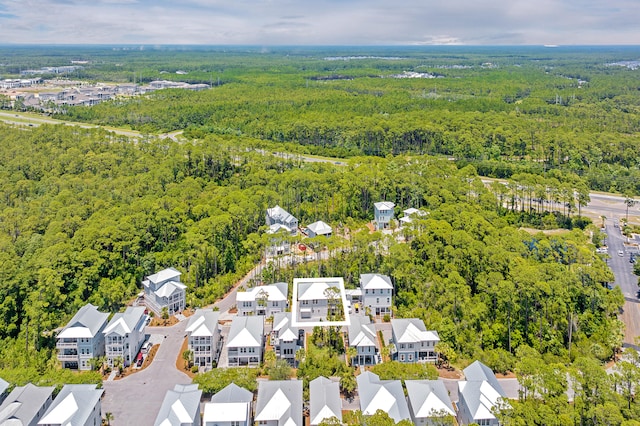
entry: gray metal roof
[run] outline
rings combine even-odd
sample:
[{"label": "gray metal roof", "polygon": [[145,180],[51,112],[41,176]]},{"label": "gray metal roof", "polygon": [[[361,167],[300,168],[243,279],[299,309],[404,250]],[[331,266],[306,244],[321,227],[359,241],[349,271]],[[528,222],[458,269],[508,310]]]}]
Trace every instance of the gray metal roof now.
[{"label": "gray metal roof", "polygon": [[244,347],[261,346],[264,332],[264,316],[236,316],[232,321],[232,322],[227,340],[227,347]]},{"label": "gray metal roof", "polygon": [[404,318],[400,319],[391,319],[392,333],[397,344],[398,343],[417,343],[425,341],[441,341],[436,330],[427,330],[423,321],[417,318]]},{"label": "gray metal roof", "polygon": [[94,409],[100,400],[104,391],[103,389],[97,389],[95,384],[71,384],[64,386],[51,405],[43,415],[38,423],[43,425],[50,424],[56,424],[85,425],[91,416]]},{"label": "gray metal roof", "polygon": [[501,396],[506,397],[505,393],[492,370],[480,361],[477,360],[463,370],[463,372],[467,381],[487,381]]},{"label": "gray metal roof", "polygon": [[356,377],[358,385],[358,390],[360,397],[360,404],[361,410],[364,415],[373,415],[379,409],[385,411],[396,423],[404,419],[411,420],[408,407],[400,380],[380,380],[378,375],[367,371]]},{"label": "gray metal roof", "polygon": [[370,273],[365,274],[361,274],[360,279],[361,289],[393,289],[393,285],[389,276],[380,274]]},{"label": "gray metal roof", "polygon": [[286,225],[293,224],[295,225],[297,223],[297,219],[287,211],[278,205],[275,206],[275,207],[267,209],[267,216],[276,222],[281,223]]},{"label": "gray metal roof", "polygon": [[16,420],[21,421],[23,425],[28,425],[33,422],[35,424],[39,419],[38,413],[52,396],[55,387],[39,387],[30,383],[25,386],[14,388],[0,407],[0,425]]},{"label": "gray metal roof", "polygon": [[405,383],[412,413],[413,419],[431,417],[437,413],[443,412],[449,415],[455,416],[455,412],[452,405],[451,400],[445,387],[443,382],[438,380],[406,380]]},{"label": "gray metal roof", "polygon": [[225,403],[248,402],[253,402],[253,393],[243,388],[238,386],[234,383],[231,383],[224,388],[220,391],[211,397],[211,403]]},{"label": "gray metal roof", "polygon": [[105,334],[115,333],[123,336],[130,333],[135,330],[141,319],[145,314],[145,306],[138,306],[136,307],[127,307],[124,313],[116,313],[108,323],[103,332]]},{"label": "gray metal roof", "polygon": [[378,347],[378,341],[376,336],[375,329],[368,316],[360,315],[353,315],[350,317],[351,323],[348,328],[349,345],[353,347],[364,346],[371,346]]},{"label": "gray metal roof", "polygon": [[200,402],[202,391],[198,389],[198,385],[178,385],[172,390],[167,391],[161,407],[156,418],[154,426],[169,426],[195,423],[200,415]]},{"label": "gray metal roof", "polygon": [[256,404],[255,419],[256,422],[273,420],[277,421],[278,426],[303,426],[303,382],[300,380],[286,380],[284,381],[260,381],[258,385],[258,395]]},{"label": "gray metal roof", "polygon": [[64,331],[70,328],[87,328],[92,336],[96,336],[102,329],[107,322],[109,314],[98,311],[97,307],[91,304],[87,304],[78,310],[78,311],[66,326],[60,334],[64,334]]},{"label": "gray metal roof", "polygon": [[214,336],[219,328],[219,324],[218,324],[220,313],[210,308],[208,309],[197,309],[194,314],[189,319],[186,329],[187,333],[193,336],[203,337],[207,336],[211,337]]},{"label": "gray metal roof", "polygon": [[316,425],[322,422],[322,420],[335,417],[342,422],[342,405],[340,395],[339,382],[328,379],[324,377],[319,377],[309,382],[310,396],[310,425]]}]

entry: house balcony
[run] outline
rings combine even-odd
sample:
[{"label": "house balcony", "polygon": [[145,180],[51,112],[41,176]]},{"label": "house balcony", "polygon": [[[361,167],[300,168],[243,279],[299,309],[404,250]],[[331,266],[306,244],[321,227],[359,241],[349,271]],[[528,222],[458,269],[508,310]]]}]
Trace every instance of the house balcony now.
[{"label": "house balcony", "polygon": [[56,344],[56,348],[61,349],[70,348],[77,349],[78,345],[77,341],[69,341],[67,342],[59,340]]},{"label": "house balcony", "polygon": [[76,354],[66,354],[60,353],[57,355],[57,359],[60,361],[77,361],[78,359],[78,355]]}]

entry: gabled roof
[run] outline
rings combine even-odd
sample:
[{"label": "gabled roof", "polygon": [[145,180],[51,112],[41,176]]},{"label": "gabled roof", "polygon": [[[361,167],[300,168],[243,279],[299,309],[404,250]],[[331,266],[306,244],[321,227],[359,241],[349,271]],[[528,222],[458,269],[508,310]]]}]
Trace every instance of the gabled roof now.
[{"label": "gabled roof", "polygon": [[198,389],[198,385],[178,385],[172,390],[167,391],[161,407],[156,418],[154,425],[157,426],[180,425],[184,423],[195,423],[196,418],[200,416],[200,399],[203,392]]},{"label": "gabled roof", "polygon": [[232,321],[227,341],[227,347],[257,347],[262,346],[262,339],[264,332],[264,320],[262,316],[236,316]]},{"label": "gabled roof", "polygon": [[473,420],[488,419],[495,419],[492,409],[497,405],[499,399],[505,397],[487,381],[458,381],[458,392],[460,396],[460,402],[464,398],[465,401]]},{"label": "gabled roof", "polygon": [[244,292],[240,291],[236,292],[236,302],[247,301],[255,301],[260,296],[261,292],[266,292],[268,301],[286,301],[288,298],[288,284],[283,282],[273,284],[254,287]]},{"label": "gabled roof", "polygon": [[279,223],[288,224],[297,222],[297,219],[287,211],[278,205],[275,206],[275,207],[267,209],[267,216]]},{"label": "gabled roof", "polygon": [[324,377],[318,377],[310,382],[309,386],[310,406],[310,425],[317,425],[325,419],[335,417],[342,422],[342,406],[340,398],[339,382],[330,380]]},{"label": "gabled roof", "polygon": [[216,335],[219,326],[218,322],[220,313],[209,309],[197,309],[194,314],[190,317],[185,331],[191,336],[202,337],[212,337]]},{"label": "gabled roof", "polygon": [[403,211],[403,212],[406,218],[407,217],[414,215],[419,216],[423,216],[427,215],[427,212],[414,208],[410,208]]},{"label": "gabled roof", "polygon": [[352,347],[369,347],[371,346],[378,347],[375,329],[368,316],[355,315],[351,317],[351,323],[348,330],[349,334],[349,345]]},{"label": "gabled roof", "polygon": [[104,391],[103,389],[96,389],[96,385],[86,384],[72,384],[70,385],[65,385],[39,421],[38,425],[82,425],[86,424],[93,411],[100,400]]},{"label": "gabled roof", "polygon": [[393,202],[383,201],[379,202],[374,203],[374,207],[378,210],[390,210],[394,209],[395,205]]},{"label": "gabled roof", "polygon": [[277,333],[277,338],[282,341],[291,342],[298,339],[299,328],[291,326],[291,317],[292,317],[290,312],[279,312],[274,315],[273,326],[272,331]]},{"label": "gabled roof", "polygon": [[183,291],[186,289],[186,285],[178,281],[169,281],[164,284],[158,289],[154,293],[159,297],[163,297],[167,298],[174,294],[177,291]]},{"label": "gabled roof", "polygon": [[282,230],[286,232],[287,233],[291,233],[292,229],[289,227],[283,224],[277,223],[270,225],[266,232],[266,233],[271,234],[275,234]]},{"label": "gabled roof", "polygon": [[302,426],[303,418],[302,414],[303,402],[303,390],[302,381],[298,380],[287,380],[283,381],[263,381],[259,382],[256,409],[255,421],[277,421],[278,426]]},{"label": "gabled roof", "polygon": [[231,383],[212,397],[210,403],[205,404],[203,419],[203,424],[219,422],[233,422],[231,421],[245,422],[249,422],[250,410],[251,404],[253,400],[253,393],[232,383]]},{"label": "gabled roof", "polygon": [[406,318],[404,319],[392,319],[391,321],[394,339],[396,343],[417,343],[425,341],[440,341],[437,331],[431,331],[427,330],[422,320],[415,318]]},{"label": "gabled roof", "polygon": [[91,304],[87,304],[78,310],[78,311],[64,329],[58,334],[57,338],[91,338],[96,336],[107,322],[109,314],[98,311],[97,307]]},{"label": "gabled roof", "polygon": [[157,283],[164,282],[170,280],[179,282],[180,280],[181,272],[172,267],[170,267],[148,276],[146,279],[153,283]]},{"label": "gabled roof", "polygon": [[52,396],[55,387],[39,387],[30,383],[25,386],[14,388],[0,407],[0,425],[27,425],[34,421],[40,420],[38,414],[45,404]]},{"label": "gabled roof", "polygon": [[495,389],[499,392],[501,396],[505,397],[506,395],[503,390],[496,377],[492,370],[480,361],[477,360],[463,370],[463,372],[467,381],[486,381]]},{"label": "gabled roof", "polygon": [[324,235],[331,234],[332,232],[332,228],[326,223],[322,221],[318,221],[308,225],[307,228],[317,235]]},{"label": "gabled roof", "polygon": [[361,274],[360,277],[361,288],[364,290],[367,289],[393,289],[393,285],[390,278],[386,275],[378,274]]},{"label": "gabled roof", "polygon": [[[107,335],[113,333],[123,336],[130,333],[135,330],[136,325],[140,324],[140,320],[145,316],[145,306],[138,306],[136,307],[127,307],[124,313],[116,313],[103,331],[103,334]],[[144,322],[142,324],[144,327]]]},{"label": "gabled roof", "polygon": [[361,410],[364,415],[373,415],[379,409],[385,411],[396,423],[404,419],[410,420],[410,415],[400,380],[380,380],[378,375],[367,371],[357,376],[358,390],[360,397],[360,404]]},{"label": "gabled roof", "polygon": [[448,415],[455,416],[455,412],[448,394],[443,382],[438,380],[406,380],[405,384],[414,419],[431,417],[435,415]]},{"label": "gabled roof", "polygon": [[298,300],[326,300],[327,298],[324,293],[326,289],[332,287],[336,287],[338,290],[337,297],[339,297],[340,286],[338,282],[327,281],[324,279],[323,281],[319,281],[305,282],[300,283],[298,287],[298,294],[297,296]]}]

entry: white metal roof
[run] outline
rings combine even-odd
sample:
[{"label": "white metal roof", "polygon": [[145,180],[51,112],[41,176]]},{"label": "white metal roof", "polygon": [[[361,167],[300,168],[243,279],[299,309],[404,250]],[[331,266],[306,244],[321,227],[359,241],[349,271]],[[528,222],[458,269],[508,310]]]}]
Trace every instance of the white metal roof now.
[{"label": "white metal roof", "polygon": [[326,223],[322,221],[318,221],[308,225],[307,228],[311,230],[314,234],[319,235],[324,235],[331,234],[332,232],[332,228]]}]

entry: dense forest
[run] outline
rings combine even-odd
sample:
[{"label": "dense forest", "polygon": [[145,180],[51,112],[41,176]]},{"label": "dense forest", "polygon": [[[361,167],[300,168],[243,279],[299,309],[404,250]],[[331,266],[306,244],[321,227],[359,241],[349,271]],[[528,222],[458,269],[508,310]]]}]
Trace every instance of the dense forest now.
[{"label": "dense forest", "polygon": [[[579,214],[591,188],[638,192],[638,83],[635,69],[607,63],[634,58],[634,49],[581,51],[565,54],[533,47],[516,54],[507,50],[459,51],[405,49],[390,56],[384,48],[352,58],[317,48],[311,52],[285,51],[246,54],[236,51],[76,51],[79,59],[91,59],[91,65],[70,77],[114,81],[186,77],[159,71],[186,70],[189,82],[213,82],[213,88],[199,93],[171,90],[58,112],[61,118],[140,129],[145,135],[133,139],[103,130],[58,125],[23,128],[0,125],[0,254],[3,268],[0,289],[0,376],[12,382],[69,383],[56,367],[53,334],[87,301],[111,312],[119,310],[140,291],[142,277],[169,265],[178,268],[188,289],[188,304],[194,308],[211,304],[259,261],[272,238],[264,233],[264,210],[278,203],[306,224],[322,219],[334,226],[336,236],[306,242],[333,255],[321,260],[285,267],[272,262],[258,279],[272,282],[308,276],[344,276],[348,286],[355,286],[361,273],[378,272],[390,275],[396,287],[395,315],[419,317],[440,334],[446,361],[461,365],[480,358],[497,372],[515,371],[526,392],[502,413],[504,424],[637,424],[640,407],[626,384],[640,378],[640,360],[619,363],[618,374],[607,375],[601,365],[620,353],[624,325],[616,318],[625,300],[619,288],[607,289],[614,276],[595,250],[600,230]],[[371,231],[364,225],[373,218],[373,202],[394,201],[397,213],[412,206],[429,213],[392,236]],[[283,151],[341,156],[341,162],[310,162],[297,155],[273,155]],[[31,67],[56,63],[52,51],[34,66],[37,51],[24,48]],[[14,72],[18,57],[3,53],[4,72]],[[186,130],[179,141],[152,136],[170,130]],[[507,177],[506,184],[485,185],[478,175]],[[434,78],[393,78],[404,71],[431,73]],[[576,402],[566,403],[567,374],[573,379]],[[75,380],[99,381],[92,375]]]}]

